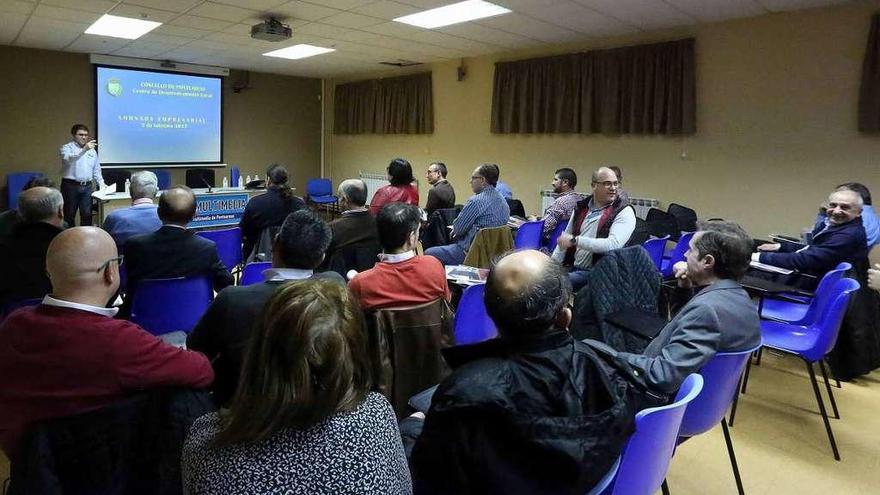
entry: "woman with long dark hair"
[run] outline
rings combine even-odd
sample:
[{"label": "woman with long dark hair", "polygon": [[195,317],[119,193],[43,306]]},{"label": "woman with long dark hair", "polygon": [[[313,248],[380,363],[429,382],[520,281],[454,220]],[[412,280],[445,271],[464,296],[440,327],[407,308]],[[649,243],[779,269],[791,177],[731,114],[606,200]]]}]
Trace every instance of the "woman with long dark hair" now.
[{"label": "woman with long dark hair", "polygon": [[384,397],[369,390],[371,381],[362,313],[346,287],[334,281],[310,280],[290,283],[277,291],[266,303],[263,314],[255,324],[238,388],[227,413],[213,413],[199,418],[191,428],[183,449],[182,462],[185,492],[191,494],[253,494],[288,493],[330,494],[412,494],[411,481],[394,413]]},{"label": "woman with long dark hair", "polygon": [[288,215],[293,212],[306,207],[304,200],[294,195],[289,182],[288,170],[283,166],[276,163],[268,167],[266,174],[266,193],[252,198],[247,204],[240,222],[243,244],[243,259],[248,259],[259,242],[261,234],[266,228],[280,227]]},{"label": "woman with long dark hair", "polygon": [[419,195],[417,187],[413,184],[415,180],[413,176],[411,164],[406,160],[402,158],[396,158],[390,162],[387,168],[389,183],[391,184],[378,188],[370,202],[370,211],[373,216],[377,216],[383,205],[394,202],[402,202],[416,206],[418,206],[419,200]]}]

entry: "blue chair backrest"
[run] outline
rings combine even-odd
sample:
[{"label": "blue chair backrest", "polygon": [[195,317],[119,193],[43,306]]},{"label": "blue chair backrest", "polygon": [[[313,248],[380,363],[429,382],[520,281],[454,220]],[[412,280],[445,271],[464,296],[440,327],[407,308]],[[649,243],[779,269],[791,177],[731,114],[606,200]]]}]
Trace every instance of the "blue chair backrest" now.
[{"label": "blue chair backrest", "polygon": [[642,244],[642,246],[646,251],[657,269],[660,270],[665,249],[669,235],[662,237],[649,239]]},{"label": "blue chair backrest", "polygon": [[159,190],[166,190],[170,188],[171,184],[171,173],[167,170],[154,169],[150,169],[157,177],[157,186]]},{"label": "blue chair backrest", "polygon": [[309,197],[331,196],[333,192],[331,179],[323,178],[316,178],[307,180],[306,191]]},{"label": "blue chair backrest", "polygon": [[272,262],[253,262],[245,265],[244,269],[243,269],[239,285],[244,286],[250,285],[262,282],[264,280],[262,272],[270,268],[271,268]]},{"label": "blue chair backrest", "polygon": [[230,169],[230,187],[238,187],[238,181],[240,177],[240,169],[236,166],[232,166]]},{"label": "blue chair backrest", "polygon": [[132,302],[131,321],[139,325],[154,335],[159,335],[176,331],[190,332],[209,306],[213,298],[212,282],[206,275],[188,278],[154,279],[143,280],[137,283],[137,288]]},{"label": "blue chair backrest", "polygon": [[675,246],[670,253],[668,257],[670,262],[662,274],[665,277],[670,277],[673,273],[672,268],[675,263],[685,260],[685,254],[689,247],[690,241],[694,234],[694,232],[689,232],[681,235]]},{"label": "blue chair backrest", "polygon": [[33,178],[43,176],[44,174],[37,172],[18,172],[7,174],[8,202],[8,209],[17,209],[17,199],[25,184]]},{"label": "blue chair backrest", "polygon": [[541,246],[541,240],[543,236],[544,220],[537,221],[525,222],[517,230],[514,241],[514,246],[516,250],[525,249],[539,249]]},{"label": "blue chair backrest", "polygon": [[833,298],[810,327],[817,335],[814,345],[800,354],[812,363],[821,359],[835,346],[841,323],[845,313],[852,293],[860,288],[860,284],[855,280],[848,278],[842,278],[836,282],[832,290]]},{"label": "blue chair backrest", "polygon": [[835,269],[828,272],[823,276],[816,288],[815,295],[802,319],[793,323],[801,325],[809,325],[814,323],[827,306],[834,298],[836,294],[834,290],[838,281],[842,279],[847,271],[851,269],[851,264],[844,262],[838,265]]},{"label": "blue chair backrest", "polygon": [[660,487],[665,478],[676,443],[681,423],[686,407],[700,392],[703,386],[703,378],[697,374],[690,374],[683,383],[674,402],[670,405],[642,410],[636,414],[636,430],[630,438],[625,448],[615,479],[613,493],[617,495],[653,495]]},{"label": "blue chair backrest", "polygon": [[486,312],[484,297],[485,285],[481,284],[468,287],[463,293],[457,308],[454,321],[456,345],[476,343],[491,339],[497,336],[497,330],[494,323]]},{"label": "blue chair backrest", "polygon": [[553,232],[551,234],[545,247],[552,252],[556,247],[558,238],[565,230],[570,219],[563,219],[565,220],[560,220]]},{"label": "blue chair backrest", "polygon": [[229,271],[241,263],[242,259],[242,240],[240,228],[236,227],[235,228],[219,230],[207,230],[197,232],[197,235],[213,241],[216,244],[219,257]]},{"label": "blue chair backrest", "polygon": [[679,437],[689,437],[701,434],[718,425],[732,403],[738,390],[740,378],[751,354],[762,346],[759,345],[752,349],[736,352],[718,353],[698,372],[704,379],[703,389],[697,397],[687,408],[683,417]]}]

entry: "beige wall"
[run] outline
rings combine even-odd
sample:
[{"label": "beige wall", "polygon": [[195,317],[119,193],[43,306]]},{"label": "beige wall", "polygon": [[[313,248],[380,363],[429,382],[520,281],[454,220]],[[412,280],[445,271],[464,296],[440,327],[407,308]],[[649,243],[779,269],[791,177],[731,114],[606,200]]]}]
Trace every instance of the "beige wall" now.
[{"label": "beige wall", "polygon": [[[0,174],[16,171],[40,171],[60,180],[58,148],[70,139],[69,130],[73,123],[82,122],[95,130],[94,74],[87,55],[0,46],[0,66],[6,68],[3,75],[4,89],[0,93]],[[250,88],[237,94],[232,92],[227,81],[224,85],[224,162],[241,166],[243,175],[264,174],[268,164],[277,162],[288,166],[298,194],[304,194],[306,179],[320,176],[320,94],[321,80],[257,73],[250,73]],[[184,169],[171,169],[174,183],[184,183]],[[218,185],[229,170],[217,168]],[[6,205],[5,189],[0,204]]]},{"label": "beige wall", "polygon": [[[701,218],[720,217],[739,221],[757,237],[772,231],[796,232],[810,224],[817,207],[836,183],[852,180],[862,181],[880,195],[880,136],[859,135],[856,114],[861,65],[872,13],[880,7],[880,2],[867,2],[855,6],[786,13],[594,43],[464,60],[469,73],[464,81],[456,82],[457,62],[434,65],[435,133],[423,136],[335,136],[327,132],[327,167],[335,182],[358,174],[358,170],[383,171],[391,157],[408,157],[420,178],[429,160],[441,159],[451,168],[450,178],[462,203],[467,196],[470,171],[483,160],[501,164],[503,178],[524,202],[528,213],[537,213],[540,186],[550,183],[554,169],[567,164],[576,169],[585,189],[591,170],[604,163],[622,166],[631,195],[658,198],[664,205],[674,201],[695,208]],[[497,135],[489,132],[494,62],[595,47],[677,38],[696,36],[697,57],[698,133],[687,138],[544,135]],[[332,129],[332,97],[328,97],[328,129]],[[426,196],[426,182],[422,180],[422,202]]]}]

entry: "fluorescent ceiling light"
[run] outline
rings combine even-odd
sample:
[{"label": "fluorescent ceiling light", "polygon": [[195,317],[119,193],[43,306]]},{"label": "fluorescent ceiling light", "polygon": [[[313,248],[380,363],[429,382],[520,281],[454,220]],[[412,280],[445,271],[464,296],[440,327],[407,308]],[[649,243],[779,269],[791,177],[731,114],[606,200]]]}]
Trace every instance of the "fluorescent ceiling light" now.
[{"label": "fluorescent ceiling light", "polygon": [[505,14],[511,12],[510,9],[481,0],[469,0],[393,19],[395,21],[429,29]]},{"label": "fluorescent ceiling light", "polygon": [[335,51],[335,49],[321,47],[305,44],[299,44],[289,47],[265,53],[262,55],[266,56],[290,59],[300,59]]},{"label": "fluorescent ceiling light", "polygon": [[89,34],[128,39],[137,39],[162,24],[159,22],[149,21],[105,14],[89,27],[84,33]]}]

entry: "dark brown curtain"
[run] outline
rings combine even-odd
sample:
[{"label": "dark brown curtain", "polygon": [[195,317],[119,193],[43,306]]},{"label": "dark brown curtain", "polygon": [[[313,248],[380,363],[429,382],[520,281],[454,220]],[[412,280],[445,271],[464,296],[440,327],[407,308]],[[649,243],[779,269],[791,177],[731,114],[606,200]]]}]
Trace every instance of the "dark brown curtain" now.
[{"label": "dark brown curtain", "polygon": [[872,18],[871,26],[863,62],[862,76],[859,103],[859,132],[880,132],[880,14],[875,14]]},{"label": "dark brown curtain", "polygon": [[338,85],[335,88],[334,111],[334,134],[425,134],[433,132],[433,106],[431,73],[423,73],[409,76],[362,81]]},{"label": "dark brown curtain", "polygon": [[671,42],[594,51],[496,64],[492,109],[492,133],[692,134],[696,131],[695,59],[693,38]]}]

